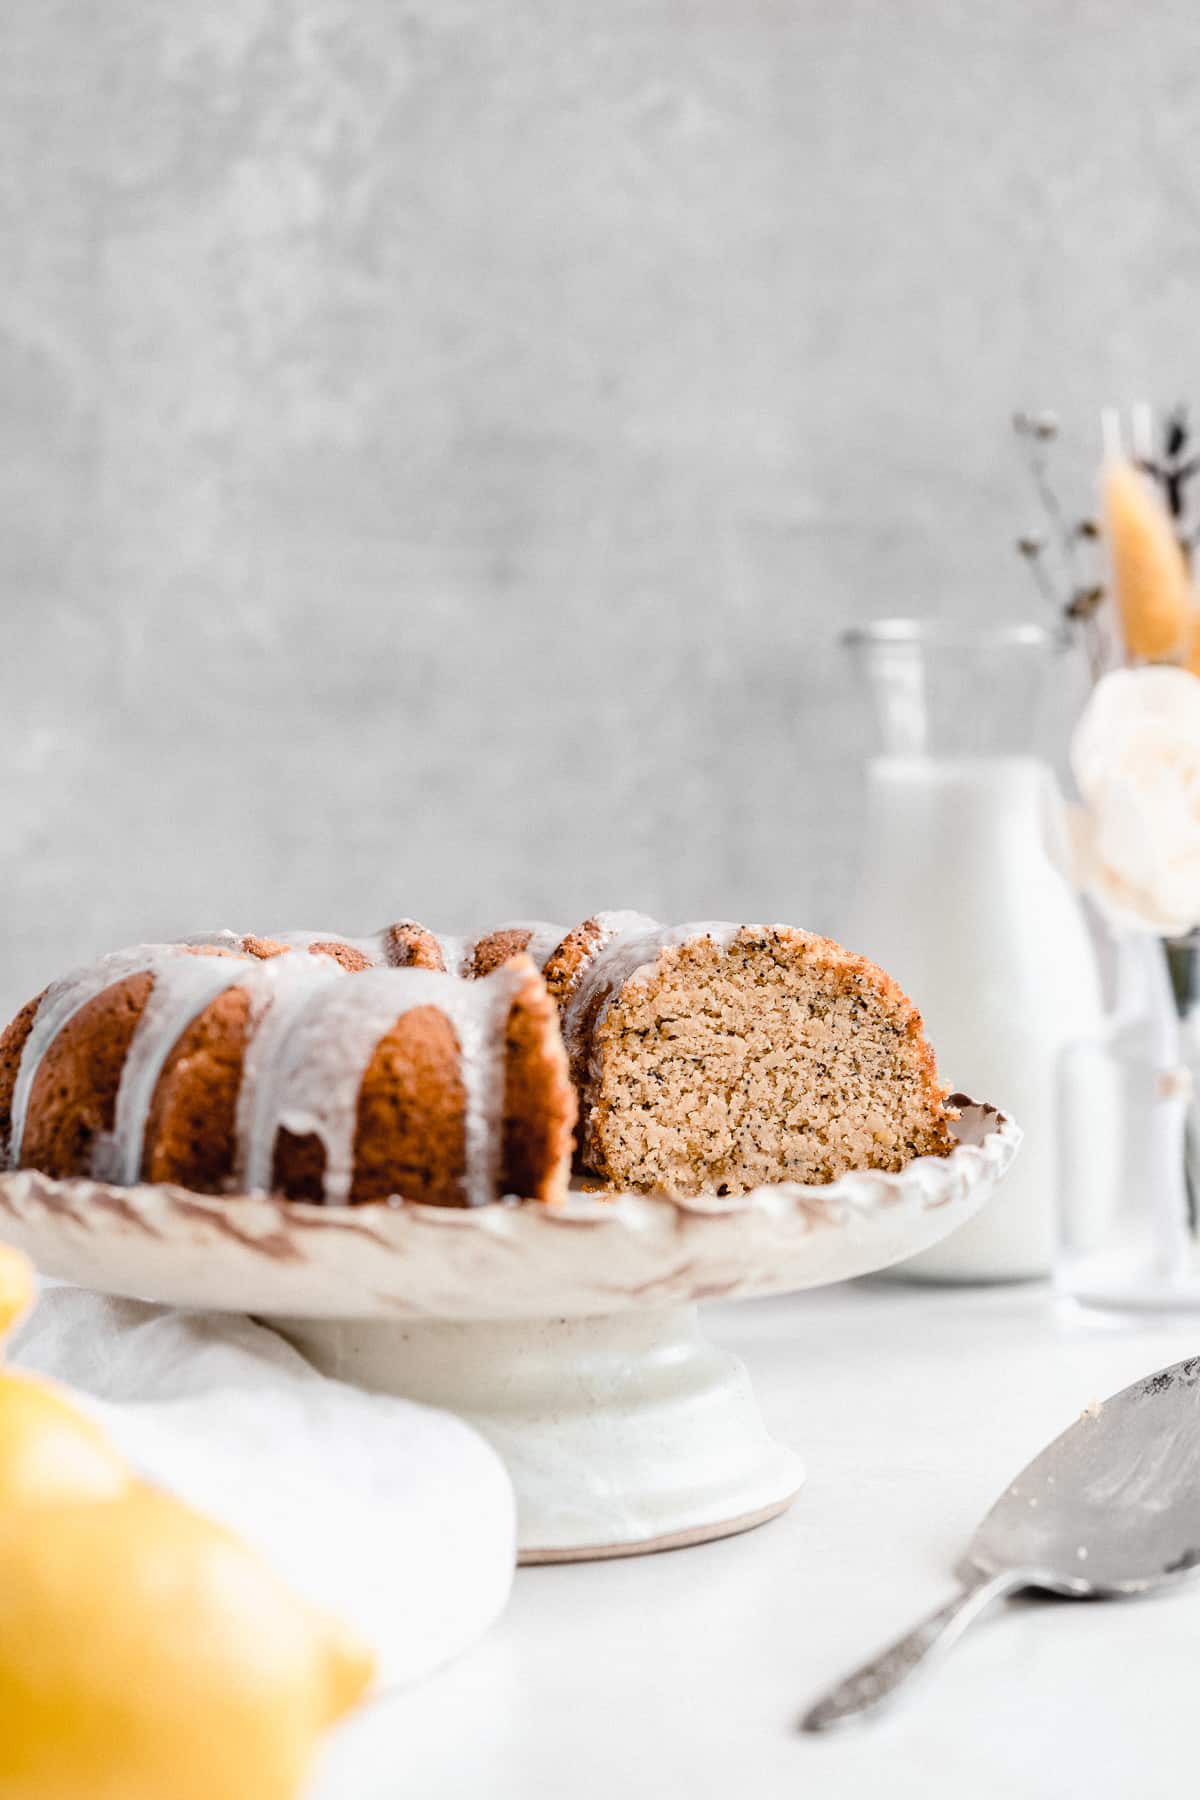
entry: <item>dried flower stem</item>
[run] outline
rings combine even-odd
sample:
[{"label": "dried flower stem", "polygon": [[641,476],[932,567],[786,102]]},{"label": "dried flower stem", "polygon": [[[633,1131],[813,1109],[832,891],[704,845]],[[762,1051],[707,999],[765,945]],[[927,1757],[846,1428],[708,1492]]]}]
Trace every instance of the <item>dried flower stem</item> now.
[{"label": "dried flower stem", "polygon": [[1059,581],[1047,567],[1042,553],[1046,540],[1029,534],[1017,542],[1043,598],[1057,613],[1065,642],[1078,632],[1082,638],[1093,680],[1098,680],[1104,670],[1105,649],[1098,616],[1104,593],[1103,588],[1087,578],[1081,559],[1080,544],[1097,540],[1100,531],[1092,519],[1084,519],[1071,523],[1050,480],[1048,463],[1049,447],[1058,437],[1058,425],[1053,415],[1016,413],[1013,426],[1024,447],[1027,466],[1057,553]]}]

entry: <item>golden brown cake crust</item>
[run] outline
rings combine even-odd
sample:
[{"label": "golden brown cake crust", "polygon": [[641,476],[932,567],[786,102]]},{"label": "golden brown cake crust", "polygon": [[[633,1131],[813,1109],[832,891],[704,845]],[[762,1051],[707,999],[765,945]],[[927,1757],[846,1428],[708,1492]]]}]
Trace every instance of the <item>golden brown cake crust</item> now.
[{"label": "golden brown cake crust", "polygon": [[[456,1027],[436,1003],[404,1011],[375,1047],[359,1085],[354,1116],[354,1167],[349,1198],[354,1205],[396,1196],[441,1205],[466,1205],[466,1091]],[[289,955],[294,946],[255,936],[226,945],[180,945],[178,954],[245,960],[246,975],[215,995],[169,1045],[149,1100],[140,1150],[139,1178],[209,1192],[230,1192],[236,1182],[238,1102],[250,1030],[263,1013],[252,992],[255,964]],[[21,1162],[60,1176],[100,1173],[96,1144],[114,1130],[123,1069],[162,965],[161,947],[145,946],[148,966],[111,983],[66,1019],[47,1047],[33,1082]],[[575,1099],[566,1076],[557,1013],[532,962],[523,956],[514,966],[515,994],[492,1051],[501,1061],[505,1089],[496,1128],[494,1197],[506,1191],[551,1199],[565,1190]],[[323,1200],[326,1152],[320,1137],[279,1130],[272,1150],[271,1187],[295,1199]],[[7,1125],[21,1056],[41,1004],[41,995],[12,1022],[0,1043],[0,1096]],[[372,963],[339,939],[306,945],[318,956],[331,954],[352,979]]]},{"label": "golden brown cake crust", "polygon": [[247,992],[235,987],[217,995],[182,1034],[165,1062],[148,1111],[143,1151],[142,1178],[147,1181],[176,1183],[200,1192],[218,1193],[228,1189],[234,1172],[236,1111],[251,1004]]},{"label": "golden brown cake crust", "polygon": [[[46,1049],[30,1091],[20,1165],[38,1168],[55,1177],[89,1175],[97,1139],[113,1130],[120,1079],[129,1047],[153,988],[155,975],[147,970],[114,982],[69,1018]],[[237,954],[218,946],[181,946],[180,955],[222,959]]]},{"label": "golden brown cake crust", "polygon": [[113,1129],[118,1088],[127,1052],[153,986],[153,974],[141,973],[121,979],[86,1004],[67,1021],[45,1052],[30,1094],[21,1153],[21,1163],[58,1178],[89,1174],[96,1140]]},{"label": "golden brown cake crust", "polygon": [[606,935],[602,924],[596,917],[584,921],[569,932],[547,960],[543,970],[543,976],[550,994],[561,1005],[594,955],[604,942]]},{"label": "golden brown cake crust", "polygon": [[423,926],[412,920],[404,920],[388,926],[385,936],[388,964],[394,967],[422,968],[438,972],[445,972],[445,964],[438,938]]},{"label": "golden brown cake crust", "polygon": [[474,978],[481,978],[501,967],[515,956],[526,951],[533,933],[527,928],[511,928],[485,934],[476,941],[472,951],[469,975]]},{"label": "golden brown cake crust", "polygon": [[12,1125],[12,1105],[22,1054],[46,990],[24,1006],[0,1036],[0,1157],[6,1157]]},{"label": "golden brown cake crust", "polygon": [[506,1074],[502,1134],[500,1184],[502,1192],[526,1199],[557,1201],[565,1196],[578,1105],[560,1038],[555,1004],[530,964],[530,976],[516,996],[506,1026]]},{"label": "golden brown cake crust", "polygon": [[488,931],[475,944],[475,949],[471,950],[471,966],[468,972],[476,981],[507,964],[528,949],[533,933],[520,924],[503,931]]},{"label": "golden brown cake crust", "polygon": [[258,960],[267,960],[290,953],[290,945],[265,937],[249,935],[240,940],[244,952]]},{"label": "golden brown cake crust", "polygon": [[319,1204],[323,1202],[326,1155],[323,1141],[315,1134],[296,1134],[281,1126],[276,1136],[272,1177],[272,1191],[283,1195],[292,1200]]},{"label": "golden brown cake crust", "polygon": [[314,941],[308,948],[309,954],[329,956],[349,973],[362,972],[375,966],[367,955],[356,947],[339,940]]},{"label": "golden brown cake crust", "polygon": [[384,1200],[394,1195],[450,1207],[464,1203],[466,1093],[461,1078],[459,1046],[451,1021],[435,1007],[422,1006],[405,1013],[379,1043],[365,1073],[359,1093],[351,1204]]},{"label": "golden brown cake crust", "polygon": [[[314,940],[307,947],[308,954],[329,956],[349,972],[362,972],[375,966],[369,956],[354,946],[340,939]],[[293,946],[274,939],[248,935],[241,940],[241,946],[245,954],[264,961],[292,953]]]}]

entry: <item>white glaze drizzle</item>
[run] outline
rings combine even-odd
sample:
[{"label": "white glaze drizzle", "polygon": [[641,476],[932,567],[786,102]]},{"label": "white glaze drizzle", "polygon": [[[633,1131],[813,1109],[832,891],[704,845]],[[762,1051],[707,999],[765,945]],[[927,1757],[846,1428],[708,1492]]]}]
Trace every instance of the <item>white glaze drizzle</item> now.
[{"label": "white glaze drizzle", "polygon": [[600,933],[599,941],[594,944],[560,1003],[560,1016],[564,1042],[573,1073],[578,1073],[584,1047],[582,1040],[582,1024],[586,1009],[602,978],[599,972],[607,952],[626,940],[663,929],[652,917],[632,910],[601,912],[592,916]]},{"label": "white glaze drizzle", "polygon": [[527,932],[530,940],[522,953],[529,955],[540,972],[569,929],[551,922],[536,920],[516,920],[489,927],[485,930],[463,936],[432,933],[439,947],[447,972],[463,979],[472,979],[476,951],[483,940],[503,932]]},{"label": "white glaze drizzle", "polygon": [[235,1186],[239,1191],[261,1193],[271,1190],[277,1121],[281,1102],[281,1083],[291,1036],[305,1012],[333,984],[365,977],[350,977],[334,959],[321,956],[280,956],[267,959],[252,970],[245,985],[250,995],[251,1010],[236,1112]]},{"label": "white glaze drizzle", "polygon": [[21,1055],[13,1096],[8,1158],[9,1167],[19,1167],[30,1094],[45,1055],[59,1033],[79,1011],[115,983],[141,973],[155,973],[174,959],[193,960],[184,944],[142,944],[110,953],[91,965],[75,969],[51,985],[42,998]]},{"label": "white glaze drizzle", "polygon": [[317,1135],[325,1151],[323,1198],[327,1204],[346,1204],[352,1188],[359,1091],[378,1044],[405,1013],[419,1006],[433,1006],[449,1019],[458,1040],[465,1101],[464,1199],[470,1207],[496,1198],[504,1088],[505,1026],[512,1003],[530,969],[516,960],[479,982],[467,983],[450,974],[420,969],[380,969],[356,974],[346,983],[323,984],[292,1000],[285,976],[257,1035],[269,1034],[253,1069],[247,1055],[250,1095],[244,1116],[239,1108],[239,1169],[248,1193],[270,1190],[276,1138],[281,1127],[298,1136]]},{"label": "white glaze drizzle", "polygon": [[153,1096],[165,1064],[178,1040],[204,1009],[224,991],[246,981],[254,966],[243,957],[194,955],[171,958],[156,969],[153,988],[138,1023],[123,1066],[117,1093],[113,1130],[96,1141],[92,1159],[92,1172],[98,1179],[129,1185],[138,1182],[141,1172],[146,1124]]},{"label": "white glaze drizzle", "polygon": [[544,970],[546,963],[568,934],[569,928],[560,924],[539,920],[515,920],[494,927],[488,933],[481,933],[480,937],[507,932],[529,932],[529,940],[523,952],[531,957],[539,971]]},{"label": "white glaze drizzle", "polygon": [[464,977],[467,971],[468,956],[474,951],[475,939],[468,936],[436,934],[434,936],[440,951],[446,973],[459,978]]},{"label": "white glaze drizzle", "polygon": [[337,931],[311,931],[262,934],[275,942],[281,943],[295,949],[309,950],[314,943],[333,943],[344,944],[358,951],[369,959],[373,966],[386,966],[387,960],[386,941],[386,929],[364,937],[353,937]]},{"label": "white glaze drizzle", "polygon": [[354,937],[338,931],[317,931],[261,932],[250,934],[235,933],[229,930],[194,934],[179,941],[185,945],[222,947],[241,952],[248,936],[299,950],[307,950],[317,943],[345,944],[366,956],[373,966],[387,966],[387,928],[363,937]]},{"label": "white glaze drizzle", "polygon": [[520,955],[485,977],[468,984],[460,983],[451,1005],[442,1004],[456,1030],[460,1042],[461,1073],[465,1094],[465,1193],[468,1206],[480,1205],[497,1198],[506,1069],[506,1026],[514,1000],[533,972],[526,958]]}]

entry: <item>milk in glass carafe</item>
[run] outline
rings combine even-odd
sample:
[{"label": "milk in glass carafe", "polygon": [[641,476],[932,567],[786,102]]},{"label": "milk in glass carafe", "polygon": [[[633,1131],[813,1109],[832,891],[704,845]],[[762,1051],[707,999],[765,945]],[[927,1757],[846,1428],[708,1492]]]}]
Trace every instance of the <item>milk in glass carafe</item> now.
[{"label": "milk in glass carafe", "polygon": [[1094,949],[1081,909],[1050,851],[1061,805],[1052,772],[1030,749],[1044,675],[1054,662],[1054,642],[1036,625],[973,631],[923,621],[889,620],[846,634],[877,720],[882,751],[868,762],[866,815],[860,876],[846,941],[888,970],[917,1003],[947,1085],[1012,1114],[1025,1131],[1023,1147],[1005,1183],[974,1221],[893,1272],[932,1280],[992,1281],[1034,1278],[1050,1273],[1055,1244],[1056,1090],[1059,1059],[1067,1044],[1099,1030],[1103,1007]]}]

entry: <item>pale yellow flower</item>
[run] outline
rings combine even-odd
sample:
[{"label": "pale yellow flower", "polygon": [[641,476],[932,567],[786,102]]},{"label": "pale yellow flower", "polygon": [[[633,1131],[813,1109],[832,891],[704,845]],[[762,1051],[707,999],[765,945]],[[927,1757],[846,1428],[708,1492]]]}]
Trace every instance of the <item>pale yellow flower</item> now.
[{"label": "pale yellow flower", "polygon": [[1124,642],[1131,656],[1148,661],[1171,661],[1190,651],[1195,621],[1195,602],[1188,568],[1167,510],[1137,469],[1126,460],[1112,459],[1105,467],[1102,481],[1104,529],[1111,557],[1114,594]]}]

